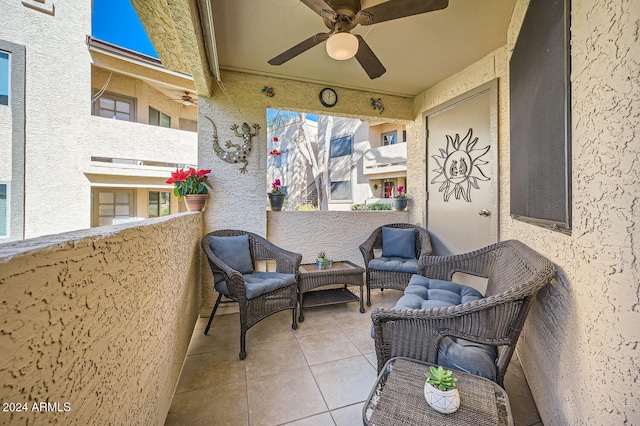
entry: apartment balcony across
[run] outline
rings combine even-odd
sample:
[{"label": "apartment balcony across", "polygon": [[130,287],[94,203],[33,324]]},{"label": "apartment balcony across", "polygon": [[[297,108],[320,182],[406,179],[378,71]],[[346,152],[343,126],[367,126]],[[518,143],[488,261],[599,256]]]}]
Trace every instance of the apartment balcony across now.
[{"label": "apartment balcony across", "polygon": [[197,165],[197,133],[175,129],[113,119],[91,116],[88,152],[90,159],[83,171],[88,174],[148,177],[169,177],[168,171],[173,171],[177,167],[189,167]]},{"label": "apartment balcony across", "polygon": [[407,170],[407,143],[399,143],[395,144],[371,148],[364,154],[363,162],[364,166],[364,174],[370,178],[368,179],[387,178],[402,177],[406,176]]}]

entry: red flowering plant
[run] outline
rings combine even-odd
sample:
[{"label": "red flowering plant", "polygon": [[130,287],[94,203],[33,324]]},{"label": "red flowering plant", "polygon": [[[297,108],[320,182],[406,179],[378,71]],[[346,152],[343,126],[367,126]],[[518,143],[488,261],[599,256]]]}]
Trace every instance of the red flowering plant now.
[{"label": "red flowering plant", "polygon": [[280,179],[275,179],[272,184],[272,193],[282,193],[282,192],[281,185],[282,187],[281,181]]},{"label": "red flowering plant", "polygon": [[398,186],[397,189],[397,194],[395,198],[406,198],[405,187],[403,186]]},{"label": "red flowering plant", "polygon": [[276,149],[275,149],[269,152],[270,157],[271,156],[281,156],[282,154],[281,152]]},{"label": "red flowering plant", "polygon": [[172,177],[165,182],[169,184],[174,184],[174,194],[182,199],[185,195],[200,194],[207,194],[211,184],[207,175],[212,171],[205,169],[197,170],[193,168],[177,170],[171,173]]}]

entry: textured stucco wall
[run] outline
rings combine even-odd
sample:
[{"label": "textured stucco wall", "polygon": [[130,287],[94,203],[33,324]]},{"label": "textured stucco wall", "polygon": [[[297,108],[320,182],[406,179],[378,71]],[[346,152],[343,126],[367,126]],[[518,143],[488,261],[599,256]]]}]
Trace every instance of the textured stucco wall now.
[{"label": "textured stucco wall", "polygon": [[302,263],[314,263],[319,251],[325,251],[326,255],[334,260],[347,260],[364,267],[363,259],[358,247],[371,235],[373,230],[380,226],[391,223],[406,223],[408,219],[408,212],[385,211],[355,212],[324,211],[310,212],[270,212],[268,214],[268,236],[269,240],[282,247],[303,255]]},{"label": "textured stucco wall", "polygon": [[640,266],[638,260],[640,245],[638,228],[640,221],[640,170],[637,164],[640,152],[640,139],[637,132],[640,115],[640,3],[635,0],[588,0],[572,2],[571,25],[572,38],[571,83],[572,87],[573,233],[569,238],[514,221],[507,235],[520,238],[547,255],[560,266],[560,281],[542,294],[533,308],[524,331],[521,359],[545,424],[640,424],[640,346]]},{"label": "textured stucco wall", "polygon": [[[178,216],[150,220],[138,225],[120,225],[33,239],[0,246],[0,402],[27,403],[28,412],[0,412],[0,424],[123,425],[162,425],[170,405],[197,316],[200,299],[200,240],[202,229],[202,214],[189,213]],[[33,402],[58,402],[61,412],[33,412]],[[64,402],[71,404],[65,413]]]},{"label": "textured stucco wall", "polygon": [[[509,85],[508,62],[529,2],[519,0],[515,7],[506,46],[416,97],[416,125],[413,130],[421,131],[424,111],[494,78],[499,78],[500,239],[519,239],[550,258],[560,267],[558,280],[539,295],[531,310],[518,346],[518,353],[544,424],[552,425],[583,424],[640,424],[638,401],[640,390],[639,342],[640,338],[640,268],[638,264],[638,224],[640,217],[637,190],[640,180],[637,163],[640,146],[637,132],[640,104],[639,70],[640,54],[638,29],[640,25],[640,4],[634,0],[599,0],[572,2],[572,67],[573,233],[569,236],[513,220],[509,216]],[[425,174],[423,145],[409,144],[409,177]]]}]

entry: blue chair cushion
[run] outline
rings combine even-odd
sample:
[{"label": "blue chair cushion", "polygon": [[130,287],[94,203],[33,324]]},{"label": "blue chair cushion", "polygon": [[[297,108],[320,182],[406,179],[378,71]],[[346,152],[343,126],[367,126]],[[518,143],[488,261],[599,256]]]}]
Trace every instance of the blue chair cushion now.
[{"label": "blue chair cushion", "polygon": [[[242,274],[245,281],[245,295],[247,299],[252,299],[262,295],[296,283],[296,279],[295,274],[286,274],[274,272],[254,272],[250,274]],[[223,280],[216,282],[215,287],[216,291],[225,295],[229,295],[228,289],[226,281]]]},{"label": "blue chair cushion", "polygon": [[405,229],[399,228],[382,227],[382,256],[391,258],[396,257],[407,259],[412,259],[416,258],[415,238],[415,229],[413,228]]},{"label": "blue chair cushion", "polygon": [[438,350],[438,357],[437,364],[447,368],[453,369],[484,377],[494,381],[496,380],[497,370],[495,362],[497,355],[497,351],[496,347],[467,341],[459,338],[448,337],[444,337],[440,342]]},{"label": "blue chair cushion", "polygon": [[482,294],[471,287],[447,281],[432,279],[419,275],[413,275],[404,291],[404,295],[398,300],[395,309],[427,309],[454,306],[483,298]]},{"label": "blue chair cushion", "polygon": [[[482,299],[482,294],[471,287],[447,281],[431,279],[418,275],[414,275],[405,289],[404,294],[397,302],[395,309],[428,309],[454,306]],[[453,337],[444,337],[440,342],[438,350],[438,364],[444,367],[458,370],[485,377],[495,382],[497,372],[495,362],[497,355],[496,347],[488,345],[480,344]]]},{"label": "blue chair cushion", "polygon": [[417,272],[418,262],[416,258],[408,259],[400,257],[386,257],[382,256],[371,260],[368,264],[368,268],[372,270],[385,271],[400,272],[416,274]]},{"label": "blue chair cushion", "polygon": [[249,247],[249,238],[245,233],[245,235],[222,237],[223,236],[210,236],[210,246],[214,254],[228,266],[242,274],[250,274],[254,272],[253,263]]}]

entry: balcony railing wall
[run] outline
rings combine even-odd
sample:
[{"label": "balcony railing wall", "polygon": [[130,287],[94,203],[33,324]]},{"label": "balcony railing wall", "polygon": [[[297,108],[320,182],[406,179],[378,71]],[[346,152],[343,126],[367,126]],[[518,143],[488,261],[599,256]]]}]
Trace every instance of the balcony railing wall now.
[{"label": "balcony railing wall", "polygon": [[396,173],[403,172],[406,176],[407,166],[407,143],[398,143],[400,144],[387,145],[369,149],[365,154],[363,163],[365,175],[374,175],[390,173]]},{"label": "balcony railing wall", "polygon": [[7,403],[26,403],[27,411],[1,412],[0,423],[19,424],[99,424],[140,425],[163,424],[171,402],[201,303],[201,274],[199,241],[203,230],[202,214],[186,213],[180,215],[127,224],[85,230],[0,245],[0,400]]}]

